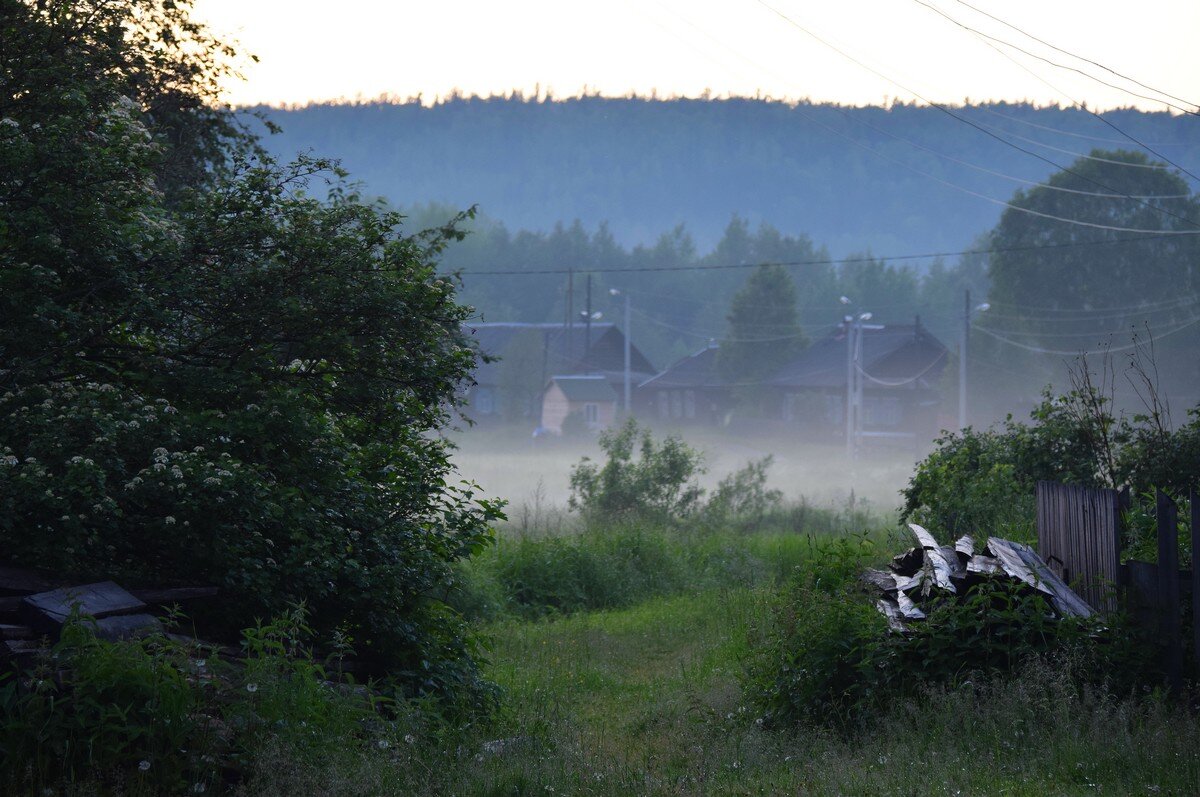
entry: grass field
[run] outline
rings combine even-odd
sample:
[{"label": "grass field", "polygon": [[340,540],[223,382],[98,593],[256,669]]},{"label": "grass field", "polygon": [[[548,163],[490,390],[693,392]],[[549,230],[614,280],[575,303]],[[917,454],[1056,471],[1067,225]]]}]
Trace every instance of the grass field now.
[{"label": "grass field", "polygon": [[752,577],[702,579],[694,590],[668,584],[627,605],[523,619],[510,613],[480,626],[490,645],[487,673],[503,691],[500,713],[487,724],[462,732],[415,729],[409,746],[296,772],[267,760],[253,793],[512,795],[741,795],[764,794],[863,795],[1188,795],[1200,793],[1200,723],[1187,710],[1172,708],[1150,695],[1117,699],[1078,690],[1061,668],[1034,663],[1021,676],[997,684],[934,690],[899,705],[851,737],[816,728],[773,730],[762,727],[741,694],[740,679],[753,627],[768,621],[780,574],[802,563],[815,549],[799,534],[742,537],[746,555],[763,562]]}]

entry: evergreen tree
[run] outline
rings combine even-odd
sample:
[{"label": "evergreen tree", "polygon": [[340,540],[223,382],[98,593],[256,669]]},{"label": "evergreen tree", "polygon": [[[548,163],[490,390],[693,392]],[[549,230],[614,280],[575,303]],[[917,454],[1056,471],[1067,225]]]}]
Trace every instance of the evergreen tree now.
[{"label": "evergreen tree", "polygon": [[757,383],[771,375],[807,344],[797,318],[795,286],[786,269],[778,265],[764,265],[756,268],[732,300],[727,320],[729,333],[722,342],[718,357],[718,367],[723,377],[740,388],[743,396],[748,397],[758,393]]}]

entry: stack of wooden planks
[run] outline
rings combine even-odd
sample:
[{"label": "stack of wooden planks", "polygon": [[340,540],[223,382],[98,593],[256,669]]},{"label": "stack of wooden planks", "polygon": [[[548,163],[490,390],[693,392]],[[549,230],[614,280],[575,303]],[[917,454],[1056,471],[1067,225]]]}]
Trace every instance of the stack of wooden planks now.
[{"label": "stack of wooden planks", "polygon": [[934,536],[918,524],[908,524],[917,544],[913,548],[895,557],[888,570],[867,570],[861,578],[879,593],[876,605],[893,631],[903,633],[909,630],[909,624],[927,618],[922,606],[933,596],[964,595],[974,586],[991,579],[1006,579],[1043,594],[1061,617],[1090,617],[1094,612],[1029,546],[992,536],[978,552],[973,537],[963,536],[952,545],[939,545]]},{"label": "stack of wooden planks", "polygon": [[192,587],[161,589],[126,590],[111,581],[82,584],[70,584],[56,578],[24,569],[0,564],[0,664],[11,663],[24,670],[35,662],[40,652],[57,639],[63,626],[74,613],[83,618],[99,638],[109,640],[127,639],[164,630],[158,616],[173,606],[216,596],[218,589],[211,587]]}]

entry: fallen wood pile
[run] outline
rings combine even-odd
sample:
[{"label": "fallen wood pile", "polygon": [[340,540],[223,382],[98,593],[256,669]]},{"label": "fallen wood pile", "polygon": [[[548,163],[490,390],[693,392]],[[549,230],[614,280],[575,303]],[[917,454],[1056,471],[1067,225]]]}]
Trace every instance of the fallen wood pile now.
[{"label": "fallen wood pile", "polygon": [[172,607],[217,596],[216,587],[193,587],[128,591],[111,581],[83,584],[64,584],[59,580],[27,570],[0,565],[0,666],[7,667],[14,664],[20,669],[29,669],[48,646],[58,639],[63,626],[74,612],[89,620],[97,637],[107,640],[122,640],[165,631],[159,617]]},{"label": "fallen wood pile", "polygon": [[989,538],[985,546],[977,554],[973,538],[964,534],[954,545],[940,545],[927,530],[916,524],[908,524],[917,545],[894,558],[889,570],[867,570],[861,579],[879,592],[877,608],[887,618],[890,629],[902,633],[909,631],[909,624],[927,618],[922,606],[932,598],[966,594],[975,586],[991,579],[1005,579],[1043,594],[1060,617],[1090,617],[1094,612],[1029,546],[995,537]]}]

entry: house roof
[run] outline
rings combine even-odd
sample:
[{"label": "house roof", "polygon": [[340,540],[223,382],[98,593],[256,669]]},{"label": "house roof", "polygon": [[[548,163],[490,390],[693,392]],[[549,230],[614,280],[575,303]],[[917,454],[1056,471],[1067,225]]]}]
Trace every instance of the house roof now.
[{"label": "house roof", "polygon": [[[863,346],[861,368],[867,388],[920,389],[932,387],[945,368],[948,352],[944,345],[919,325],[872,325],[863,327]],[[780,387],[845,389],[847,381],[847,331],[844,325],[817,341],[780,369],[768,383]]]},{"label": "house roof", "polygon": [[[576,324],[572,329],[561,323],[488,322],[464,325],[464,330],[476,340],[482,353],[502,359],[491,362],[478,362],[475,373],[476,382],[481,385],[499,385],[503,359],[506,349],[523,334],[537,335],[540,342],[543,358],[543,378],[548,379],[552,374],[589,373],[602,373],[611,380],[623,378],[624,364],[624,334],[615,324],[608,322],[592,322],[589,342],[587,324]],[[635,345],[631,345],[631,372],[635,383],[642,381],[656,370]]]},{"label": "house roof", "polygon": [[717,360],[718,346],[714,341],[703,349],[676,362],[663,371],[640,384],[639,388],[645,387],[654,388],[714,388],[727,386],[717,370]]},{"label": "house roof", "polygon": [[550,383],[558,386],[569,401],[599,402],[604,401],[617,401],[617,395],[608,380],[602,376],[589,376],[561,375],[552,377]]}]

